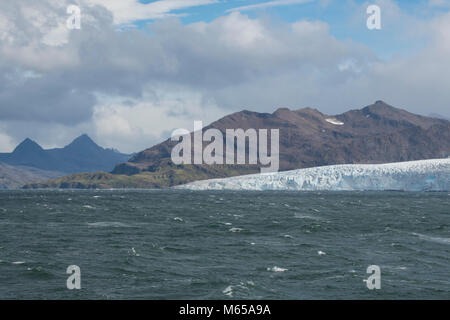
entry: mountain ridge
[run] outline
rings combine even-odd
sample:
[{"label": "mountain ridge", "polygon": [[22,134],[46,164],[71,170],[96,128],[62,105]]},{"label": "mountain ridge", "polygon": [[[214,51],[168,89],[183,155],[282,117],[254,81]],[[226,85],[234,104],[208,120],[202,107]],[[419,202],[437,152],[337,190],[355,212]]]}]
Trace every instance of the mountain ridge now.
[{"label": "mountain ridge", "polygon": [[11,153],[0,153],[0,161],[9,165],[16,166],[25,166],[44,170],[70,173],[105,171],[110,171],[118,163],[128,160],[131,155],[119,153],[111,149],[106,149],[99,146],[86,134],[82,134],[67,145],[62,148],[43,149],[38,143],[28,138],[24,139]]},{"label": "mountain ridge", "polygon": [[[376,164],[442,158],[450,156],[450,121],[422,116],[391,106],[383,101],[379,100],[361,109],[355,109],[336,115],[326,115],[313,108],[306,108],[294,110],[279,108],[272,113],[261,113],[245,110],[228,115],[210,124],[203,129],[215,128],[224,133],[226,129],[280,129],[280,171],[341,164]],[[178,143],[167,139],[161,143],[137,153],[126,162],[118,164],[110,173],[102,176],[105,180],[98,176],[76,175],[68,178],[50,181],[46,183],[26,186],[31,188],[48,187],[62,187],[91,188],[126,188],[133,187],[133,177],[137,181],[134,187],[156,188],[167,187],[204,179],[222,178],[259,172],[260,167],[256,165],[174,165],[170,158],[172,148]]]},{"label": "mountain ridge", "polygon": [[0,162],[0,189],[17,189],[28,183],[36,183],[45,181],[49,179],[54,179],[60,177],[64,175],[64,173],[39,169],[31,167],[23,166],[13,166]]},{"label": "mountain ridge", "polygon": [[[380,100],[373,104],[360,109],[351,110],[338,115],[328,116],[315,109],[307,108],[292,110],[285,108],[280,108],[271,114],[246,111],[237,112],[224,117],[208,125],[204,130],[215,128],[224,133],[226,129],[239,128],[246,130],[250,128],[280,129],[280,171],[324,165],[351,163],[377,163],[427,159],[443,157],[450,153],[450,141],[433,141],[432,135],[438,134],[438,129],[444,128],[443,134],[450,138],[450,122],[442,119],[435,119],[413,114],[405,110],[395,108]],[[170,149],[176,144],[169,139],[161,143],[138,153],[127,162],[116,166],[112,172],[119,174],[134,174],[145,171],[151,171],[162,162],[170,159]],[[332,123],[331,119],[335,119],[343,123],[342,127]],[[368,150],[367,143],[381,152],[375,152]],[[417,151],[411,150],[419,144],[421,149]],[[410,136],[414,138],[416,142],[411,141]]]}]

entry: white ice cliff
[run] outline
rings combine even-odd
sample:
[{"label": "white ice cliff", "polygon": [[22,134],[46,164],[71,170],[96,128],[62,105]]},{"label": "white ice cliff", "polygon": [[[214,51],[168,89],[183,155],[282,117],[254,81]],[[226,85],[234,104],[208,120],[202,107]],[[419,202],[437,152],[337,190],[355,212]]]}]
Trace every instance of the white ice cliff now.
[{"label": "white ice cliff", "polygon": [[303,169],[274,173],[257,174],[220,179],[199,181],[176,187],[180,189],[201,190],[294,190],[305,191],[328,190],[332,191],[371,190],[431,191],[450,191],[450,158],[444,159],[427,160],[371,165],[336,165]]}]

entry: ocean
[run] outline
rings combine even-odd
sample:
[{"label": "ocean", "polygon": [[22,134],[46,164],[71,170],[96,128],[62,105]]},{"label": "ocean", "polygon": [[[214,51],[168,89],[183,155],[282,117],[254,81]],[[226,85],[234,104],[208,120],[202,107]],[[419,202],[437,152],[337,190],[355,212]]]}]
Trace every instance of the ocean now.
[{"label": "ocean", "polygon": [[[181,190],[51,191],[0,191],[0,299],[450,299],[450,193],[356,192],[249,192],[185,191]],[[79,266],[81,289],[68,290],[66,269],[72,265]],[[367,267],[379,266],[379,289],[369,289]]]}]

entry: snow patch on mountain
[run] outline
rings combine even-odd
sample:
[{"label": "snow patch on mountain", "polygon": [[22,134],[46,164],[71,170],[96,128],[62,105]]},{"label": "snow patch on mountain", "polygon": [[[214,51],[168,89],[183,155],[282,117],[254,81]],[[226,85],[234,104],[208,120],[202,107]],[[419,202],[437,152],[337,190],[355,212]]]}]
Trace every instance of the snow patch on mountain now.
[{"label": "snow patch on mountain", "polygon": [[324,120],[327,121],[327,122],[335,125],[340,125],[338,126],[344,125],[344,123],[336,119],[333,119],[329,118]]},{"label": "snow patch on mountain", "polygon": [[322,190],[337,191],[375,190],[380,191],[387,190],[410,191],[450,191],[450,159],[425,160],[383,164],[337,165],[310,168],[274,173],[269,173],[240,176],[228,178],[199,181],[176,187],[180,189],[199,190],[283,190],[316,191]]}]

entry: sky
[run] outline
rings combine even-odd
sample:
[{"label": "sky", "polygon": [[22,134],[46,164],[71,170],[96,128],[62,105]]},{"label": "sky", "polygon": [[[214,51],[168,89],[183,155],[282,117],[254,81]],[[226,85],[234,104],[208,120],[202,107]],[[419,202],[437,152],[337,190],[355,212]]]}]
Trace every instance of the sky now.
[{"label": "sky", "polygon": [[[194,120],[202,120],[205,125],[231,113],[245,109],[271,113],[281,106],[296,109],[311,107],[330,115],[364,107],[378,100],[422,115],[437,114],[450,118],[450,0],[370,0],[160,0],[156,1],[120,0],[3,0],[0,5],[0,152],[11,152],[18,143],[28,136],[45,148],[62,147],[81,134],[87,133],[100,145],[129,153],[140,151],[168,138],[175,128],[192,129]],[[380,7],[381,30],[367,29],[367,9],[370,4]],[[76,5],[81,9],[80,29],[67,28],[68,5]]]}]

